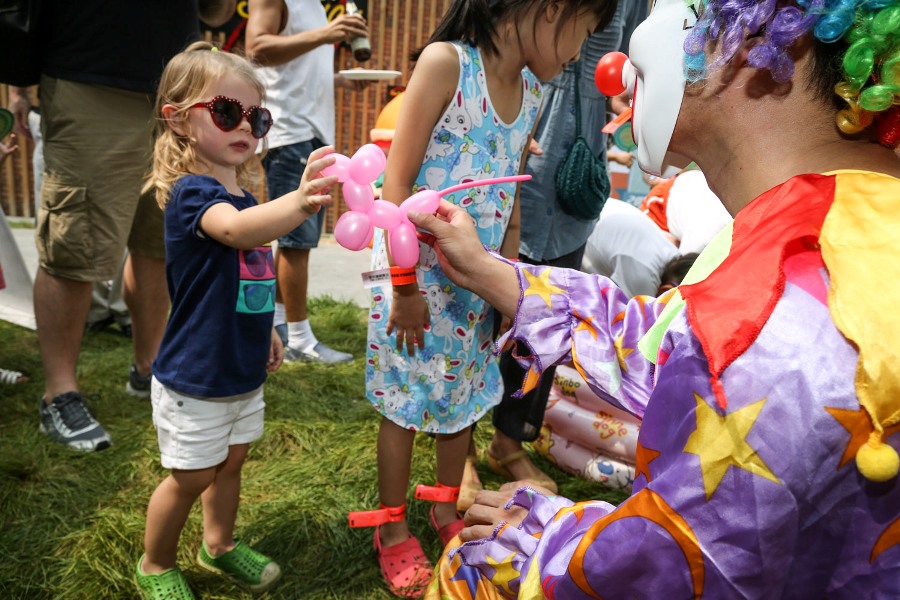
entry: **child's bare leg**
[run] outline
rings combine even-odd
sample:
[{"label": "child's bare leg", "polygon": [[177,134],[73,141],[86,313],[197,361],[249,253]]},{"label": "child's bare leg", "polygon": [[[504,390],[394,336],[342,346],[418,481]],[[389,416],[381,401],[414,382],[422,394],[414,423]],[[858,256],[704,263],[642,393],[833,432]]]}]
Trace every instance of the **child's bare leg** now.
[{"label": "child's bare leg", "polygon": [[203,509],[204,539],[207,549],[212,556],[219,556],[235,546],[233,534],[239,501],[241,482],[241,469],[248,452],[249,444],[239,444],[230,446],[228,456],[225,462],[217,466],[214,480],[201,495]]},{"label": "child's bare leg", "polygon": [[158,574],[176,565],[177,547],[180,535],[189,513],[194,503],[201,494],[213,481],[216,471],[214,467],[200,470],[172,470],[171,474],[156,488],[148,504],[144,544],[145,554],[141,569],[146,574]]},{"label": "child's bare leg", "polygon": [[[470,446],[471,434],[471,426],[461,431],[453,434],[438,434],[436,441],[437,467],[437,479],[441,484],[451,487],[457,487],[461,485],[466,458]],[[456,500],[450,502],[436,503],[434,513],[438,525],[442,527],[447,524],[457,520]]]},{"label": "child's bare leg", "polygon": [[[405,504],[410,476],[412,449],[415,433],[397,425],[384,417],[380,425],[377,450],[380,502],[387,506],[399,506]],[[382,544],[386,547],[401,543],[408,538],[409,532],[406,519],[382,525],[380,531]]]}]

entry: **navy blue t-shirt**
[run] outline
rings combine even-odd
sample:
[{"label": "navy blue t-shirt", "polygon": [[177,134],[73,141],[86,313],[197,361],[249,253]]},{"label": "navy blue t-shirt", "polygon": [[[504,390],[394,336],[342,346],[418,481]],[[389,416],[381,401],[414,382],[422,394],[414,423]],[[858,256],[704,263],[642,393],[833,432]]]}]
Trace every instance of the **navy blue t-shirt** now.
[{"label": "navy blue t-shirt", "polygon": [[262,385],[267,376],[266,365],[270,349],[274,310],[275,278],[271,246],[261,246],[251,250],[241,250],[223,244],[205,235],[200,226],[202,215],[213,204],[226,201],[240,211],[258,204],[248,192],[243,197],[230,194],[218,181],[209,176],[189,175],[176,182],[165,210],[165,237],[167,281],[172,308],[158,355],[153,365],[153,375],[166,386],[184,394],[205,397],[221,397],[249,392]]}]

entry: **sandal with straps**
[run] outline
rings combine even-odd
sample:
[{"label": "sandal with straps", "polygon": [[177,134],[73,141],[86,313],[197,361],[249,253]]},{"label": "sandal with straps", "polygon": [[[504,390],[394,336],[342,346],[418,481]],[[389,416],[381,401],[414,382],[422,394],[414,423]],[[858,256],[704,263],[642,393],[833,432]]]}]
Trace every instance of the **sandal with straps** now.
[{"label": "sandal with straps", "polygon": [[[530,461],[527,453],[523,448],[501,458],[497,458],[488,451],[488,465],[491,470],[512,481],[517,479],[506,466],[522,459]],[[557,483],[532,463],[535,473],[523,480],[548,489],[554,494],[558,493]]]},{"label": "sandal with straps", "polygon": [[[437,482],[435,486],[417,485],[415,492],[415,498],[435,502],[454,502],[458,501],[461,488],[448,486]],[[458,512],[456,513],[457,519],[443,526],[439,526],[435,517],[435,506],[432,506],[430,512],[430,519],[433,526],[438,533],[443,545],[446,546],[464,527],[463,516]]]},{"label": "sandal with straps", "polygon": [[403,542],[386,547],[382,546],[380,535],[380,525],[391,522],[397,522],[405,519],[406,505],[390,507],[381,504],[379,510],[350,512],[349,517],[349,526],[354,528],[375,526],[373,547],[384,579],[391,593],[402,598],[421,598],[433,574],[433,567],[427,558],[418,540],[412,534]]}]

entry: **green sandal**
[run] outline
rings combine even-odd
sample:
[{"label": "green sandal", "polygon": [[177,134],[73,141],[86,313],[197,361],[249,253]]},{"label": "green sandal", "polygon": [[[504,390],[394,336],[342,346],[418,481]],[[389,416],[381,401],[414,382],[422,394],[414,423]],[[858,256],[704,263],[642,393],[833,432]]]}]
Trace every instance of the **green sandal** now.
[{"label": "green sandal", "polygon": [[196,600],[182,573],[177,566],[169,569],[159,574],[145,574],[140,570],[144,558],[143,554],[137,563],[135,573],[136,584],[140,591],[142,597],[148,600]]},{"label": "green sandal", "polygon": [[198,565],[213,572],[230,576],[238,582],[247,586],[252,592],[259,593],[267,590],[275,584],[281,576],[281,570],[277,563],[237,539],[234,548],[217,557],[213,557],[209,552],[204,541],[198,554],[197,561]]}]

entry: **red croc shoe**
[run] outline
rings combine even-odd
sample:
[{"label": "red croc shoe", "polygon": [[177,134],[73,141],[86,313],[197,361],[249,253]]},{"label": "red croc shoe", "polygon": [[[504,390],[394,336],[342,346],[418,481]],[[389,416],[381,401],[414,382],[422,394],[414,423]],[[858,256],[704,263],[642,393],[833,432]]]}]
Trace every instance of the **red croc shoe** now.
[{"label": "red croc shoe", "polygon": [[[458,502],[460,491],[460,487],[453,487],[437,482],[435,486],[417,485],[415,492],[415,498],[435,502]],[[430,513],[431,523],[437,531],[444,547],[464,526],[461,513],[456,512],[458,519],[441,527],[437,523],[434,512],[434,506],[432,506]]]},{"label": "red croc shoe", "polygon": [[432,525],[438,533],[439,536],[443,545],[446,546],[465,526],[462,515],[458,512],[456,513],[458,518],[442,527],[439,526],[436,520],[434,512],[436,507],[432,505],[430,512],[430,518]]},{"label": "red croc shoe", "polygon": [[379,510],[349,513],[349,527],[364,527],[375,526],[374,543],[374,550],[381,570],[382,576],[392,594],[405,598],[421,598],[433,574],[433,568],[417,539],[411,533],[406,541],[383,548],[380,537],[380,525],[390,522],[395,522],[405,519],[405,504],[397,507],[389,507],[382,505]]},{"label": "red croc shoe", "polygon": [[411,534],[406,541],[387,547],[382,547],[380,539],[380,527],[376,527],[374,538],[374,548],[383,577],[389,589],[394,595],[405,598],[421,598],[435,570],[425,555],[418,539]]}]

